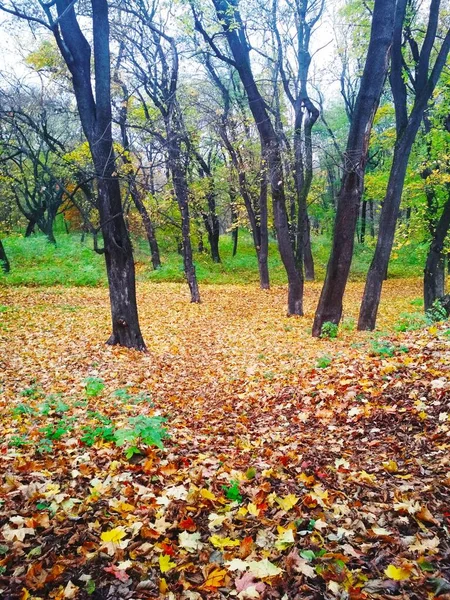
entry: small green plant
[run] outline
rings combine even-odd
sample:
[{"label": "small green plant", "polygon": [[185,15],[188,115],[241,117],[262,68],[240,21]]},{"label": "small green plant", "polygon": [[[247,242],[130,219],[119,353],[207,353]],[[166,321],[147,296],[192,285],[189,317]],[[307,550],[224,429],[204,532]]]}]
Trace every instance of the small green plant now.
[{"label": "small green plant", "polygon": [[48,454],[52,452],[53,450],[53,443],[52,439],[44,438],[40,440],[39,441],[36,447],[36,452],[39,454]]},{"label": "small green plant", "polygon": [[50,423],[44,427],[39,430],[47,440],[60,440],[64,435],[74,429],[72,424],[73,418],[71,419],[60,419],[59,421]]},{"label": "small green plant", "polygon": [[230,500],[239,502],[240,504],[242,501],[242,497],[239,490],[239,483],[237,480],[233,480],[231,481],[230,482],[230,486],[222,486],[223,491],[224,490],[226,498]]},{"label": "small green plant", "polygon": [[413,306],[418,307],[423,307],[424,303],[423,298],[416,298],[412,300],[411,300],[410,304]]},{"label": "small green plant", "polygon": [[316,368],[318,368],[322,369],[326,368],[331,364],[332,360],[332,358],[326,355],[322,355],[324,356],[319,357],[316,364]]},{"label": "small green plant", "polygon": [[94,428],[87,426],[83,428],[83,435],[81,438],[81,442],[90,447],[94,445],[96,441],[101,440],[108,442],[115,441],[115,434],[114,427],[110,426],[99,426]]},{"label": "small green plant", "polygon": [[347,317],[342,320],[342,322],[341,326],[343,330],[348,331],[354,331],[356,326],[355,319],[352,317]]},{"label": "small green plant", "polygon": [[400,316],[399,321],[395,324],[394,329],[399,332],[414,331],[422,328],[427,325],[427,320],[426,316],[422,313],[418,312],[412,313],[401,313]]},{"label": "small green plant", "polygon": [[29,415],[33,413],[35,411],[31,407],[23,403],[21,403],[12,409],[12,415],[14,416]]},{"label": "small green plant", "polygon": [[372,354],[381,356],[382,357],[392,357],[395,353],[396,348],[394,344],[388,340],[379,339],[381,340],[374,340],[371,344]]},{"label": "small green plant", "polygon": [[427,319],[431,322],[437,322],[446,320],[448,317],[446,310],[442,304],[439,299],[436,299],[430,308],[427,310],[426,315]]},{"label": "small green plant", "polygon": [[40,390],[37,384],[33,383],[31,386],[21,391],[20,395],[24,397],[27,397],[32,399],[36,399],[40,398],[44,396],[43,392]]},{"label": "small green plant", "polygon": [[334,323],[328,321],[322,324],[321,333],[320,337],[323,338],[334,339],[337,337],[338,333],[338,325]]},{"label": "small green plant", "polygon": [[129,459],[135,454],[141,453],[141,445],[154,446],[163,449],[163,439],[168,437],[167,430],[162,426],[166,419],[159,416],[149,417],[141,415],[129,419],[130,429],[118,429],[114,435],[114,441],[119,446],[124,446],[128,444],[125,450],[125,456]]},{"label": "small green plant", "polygon": [[11,438],[8,443],[8,446],[11,447],[19,448],[30,444],[30,442],[27,437],[26,435],[16,435]]},{"label": "small green plant", "polygon": [[89,377],[84,380],[85,388],[85,393],[88,398],[93,398],[99,396],[103,390],[105,386],[104,382],[101,378],[93,377]]}]

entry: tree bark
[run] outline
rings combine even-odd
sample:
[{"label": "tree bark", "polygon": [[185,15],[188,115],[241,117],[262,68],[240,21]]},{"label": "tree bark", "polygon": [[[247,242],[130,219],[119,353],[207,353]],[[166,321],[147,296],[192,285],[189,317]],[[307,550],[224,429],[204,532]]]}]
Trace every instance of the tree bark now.
[{"label": "tree bark", "polygon": [[326,322],[339,323],[342,315],[342,303],[353,254],[355,233],[363,187],[365,168],[368,156],[368,145],[373,121],[387,73],[390,47],[392,41],[395,0],[375,0],[369,46],[364,70],[350,128],[345,157],[344,172],[338,200],[331,255],[328,264],[326,277],[315,316],[312,334],[317,337],[321,335],[322,325]]},{"label": "tree bark", "polygon": [[450,193],[449,195],[440,218],[435,229],[433,238],[431,241],[426,261],[424,272],[424,305],[425,311],[429,310],[433,304],[435,300],[443,296],[445,292],[445,261],[442,252],[444,247],[444,243],[450,227]]},{"label": "tree bark", "polygon": [[2,268],[5,273],[9,273],[10,271],[10,263],[7,256],[4,246],[1,239],[0,240],[0,263]]},{"label": "tree bark", "polygon": [[36,224],[36,223],[37,222],[32,219],[31,218],[28,222],[25,233],[24,237],[27,238],[31,236],[34,232]]},{"label": "tree bark", "polygon": [[168,127],[167,143],[169,168],[171,172],[175,194],[181,215],[182,247],[184,270],[191,296],[191,302],[196,303],[201,302],[193,257],[192,247],[190,233],[190,223],[188,186],[184,167],[181,162],[181,154],[176,133],[172,133]]},{"label": "tree bark", "polygon": [[115,166],[115,159],[112,138],[111,84],[108,7],[107,0],[92,0],[93,38],[95,81],[95,99],[91,79],[91,49],[79,26],[73,5],[69,0],[55,0],[59,17],[59,28],[53,29],[58,46],[72,75],[72,80],[82,127],[88,141],[96,173],[98,192],[98,207],[103,237],[105,260],[108,280],[112,322],[112,332],[107,342],[112,345],[116,344],[140,350],[146,349],[139,326],[135,284],[135,270],[131,243],[123,216],[120,188]]},{"label": "tree bark", "polygon": [[365,243],[366,230],[367,216],[367,200],[364,199],[362,203],[361,212],[361,222],[360,239],[360,243],[363,244]]}]

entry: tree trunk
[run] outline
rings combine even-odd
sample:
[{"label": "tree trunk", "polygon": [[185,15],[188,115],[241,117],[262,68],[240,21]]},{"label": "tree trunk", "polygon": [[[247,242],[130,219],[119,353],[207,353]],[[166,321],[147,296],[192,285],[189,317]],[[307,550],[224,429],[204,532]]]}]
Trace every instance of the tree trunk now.
[{"label": "tree trunk", "polygon": [[260,215],[260,244],[258,254],[258,264],[261,289],[270,289],[270,284],[268,266],[268,200],[268,190],[267,179],[265,174],[262,170],[261,174],[260,193],[259,199]]},{"label": "tree trunk", "polygon": [[109,36],[108,4],[106,0],[91,0],[95,79],[95,99],[92,87],[91,68],[91,49],[81,30],[72,4],[65,0],[56,0],[60,31],[55,30],[56,41],[70,71],[82,126],[90,147],[96,174],[98,193],[98,207],[104,244],[104,251],[110,298],[112,323],[112,332],[107,342],[112,345],[116,344],[140,350],[146,350],[139,325],[135,284],[135,269],[131,243],[123,216],[119,181],[117,176],[112,138],[111,82]]},{"label": "tree trunk", "polygon": [[396,113],[397,140],[386,193],[381,209],[378,238],[374,256],[368,272],[358,323],[358,330],[373,330],[375,326],[383,281],[386,274],[393,243],[408,162],[412,147],[426,108],[446,61],[450,46],[450,30],[446,35],[429,76],[429,62],[439,20],[439,0],[432,0],[426,35],[417,62],[415,86],[416,95],[413,107],[408,117],[407,108],[407,93],[403,77],[402,62],[402,28],[396,20],[396,34],[393,47],[393,62],[390,79]]},{"label": "tree trunk", "polygon": [[372,240],[375,236],[375,227],[374,206],[374,201],[370,199],[369,204],[370,225],[370,233]]},{"label": "tree trunk", "polygon": [[10,265],[2,240],[0,240],[0,263],[2,268],[5,273],[9,273],[10,271]]},{"label": "tree trunk", "polygon": [[362,203],[361,214],[361,220],[360,239],[360,243],[363,244],[365,243],[366,230],[367,216],[367,201],[365,198]]},{"label": "tree trunk", "polygon": [[304,242],[304,256],[305,278],[308,281],[314,281],[315,277],[314,259],[312,254],[311,235],[311,226],[309,217],[306,215],[305,223]]},{"label": "tree trunk", "polygon": [[133,201],[141,217],[145,230],[151,253],[151,259],[154,270],[161,268],[161,262],[158,244],[153,223],[147,210],[142,200],[138,191],[135,193],[130,189]]},{"label": "tree trunk", "polygon": [[350,128],[345,157],[344,172],[338,200],[331,255],[328,264],[326,277],[315,316],[312,334],[317,337],[321,335],[322,325],[326,322],[339,323],[342,315],[342,303],[353,254],[355,233],[363,188],[365,168],[367,160],[369,140],[374,116],[377,108],[388,68],[389,52],[392,40],[395,0],[375,0],[369,46],[364,70]]},{"label": "tree trunk", "polygon": [[425,311],[429,310],[433,304],[435,300],[444,295],[445,291],[445,261],[442,253],[446,237],[450,227],[450,195],[449,195],[440,218],[435,229],[433,238],[431,242],[424,271],[424,305]]},{"label": "tree trunk", "polygon": [[201,302],[194,263],[190,233],[190,219],[188,197],[188,186],[184,167],[181,163],[181,152],[176,138],[176,134],[172,134],[168,126],[168,157],[169,167],[171,172],[175,194],[180,211],[182,224],[181,228],[182,234],[182,251],[185,275],[189,286],[191,297],[191,302],[196,303]]},{"label": "tree trunk", "polygon": [[35,221],[31,219],[28,222],[25,233],[25,238],[27,238],[31,236],[35,231],[36,221]]}]

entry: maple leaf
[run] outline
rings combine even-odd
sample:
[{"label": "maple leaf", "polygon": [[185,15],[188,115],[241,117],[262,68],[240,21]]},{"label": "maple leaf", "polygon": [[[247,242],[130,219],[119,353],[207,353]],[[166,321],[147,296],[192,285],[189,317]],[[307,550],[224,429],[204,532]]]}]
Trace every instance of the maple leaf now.
[{"label": "maple leaf", "polygon": [[160,555],[159,556],[159,566],[161,573],[165,573],[177,566],[176,563],[169,560],[171,559],[170,555],[162,554]]},{"label": "maple leaf", "polygon": [[27,535],[34,535],[36,531],[32,528],[27,527],[15,528],[11,528],[7,525],[2,528],[2,533],[6,541],[13,541],[16,539],[22,542]]},{"label": "maple leaf", "polygon": [[[261,582],[255,582],[255,576],[250,573],[244,573],[241,577],[236,579],[235,582],[236,590],[241,598],[258,598],[260,593],[264,592],[265,588],[265,584]],[[247,596],[243,595],[241,597],[242,592],[247,592]],[[256,591],[257,595],[253,595]]]},{"label": "maple leaf", "polygon": [[181,548],[183,548],[189,552],[194,552],[201,549],[203,547],[203,543],[200,540],[201,535],[197,532],[191,534],[185,531],[179,534],[179,544]]},{"label": "maple leaf", "polygon": [[208,574],[207,578],[201,587],[201,589],[214,589],[220,587],[224,584],[224,580],[227,574],[227,571],[223,569],[218,568],[213,570]]},{"label": "maple leaf", "polygon": [[272,577],[282,574],[282,569],[271,563],[267,558],[259,561],[253,561],[249,562],[249,572],[257,578],[263,579],[267,577]]},{"label": "maple leaf", "polygon": [[298,502],[299,498],[292,494],[288,494],[288,495],[282,498],[280,497],[276,497],[275,500],[284,511],[288,511],[292,509]]},{"label": "maple leaf", "polygon": [[217,535],[214,535],[209,538],[209,540],[214,547],[221,549],[223,549],[227,547],[240,546],[240,541],[238,540],[234,540],[230,538],[226,537],[227,538],[223,538]]},{"label": "maple leaf", "polygon": [[384,571],[384,572],[387,577],[396,581],[402,581],[410,578],[410,570],[390,564]]}]

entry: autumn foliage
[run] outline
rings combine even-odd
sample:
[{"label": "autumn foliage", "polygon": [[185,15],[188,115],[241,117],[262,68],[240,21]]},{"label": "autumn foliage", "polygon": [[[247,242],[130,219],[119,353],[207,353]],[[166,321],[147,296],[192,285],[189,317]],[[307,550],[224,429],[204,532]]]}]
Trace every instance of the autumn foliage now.
[{"label": "autumn foliage", "polygon": [[0,288],[0,350],[1,372],[0,589],[5,599],[70,598],[170,598],[363,599],[397,597],[402,599],[447,598],[450,591],[448,532],[450,525],[450,438],[448,325],[423,325],[413,331],[395,332],[401,314],[414,311],[414,299],[421,295],[419,281],[387,281],[378,335],[353,331],[362,284],[350,284],[346,300],[344,326],[336,339],[311,339],[309,329],[319,290],[316,284],[307,289],[305,318],[284,318],[285,289],[264,292],[245,286],[205,286],[202,305],[188,304],[184,286],[175,284],[143,285],[138,289],[141,322],[149,354],[103,345],[109,325],[106,289]]}]

